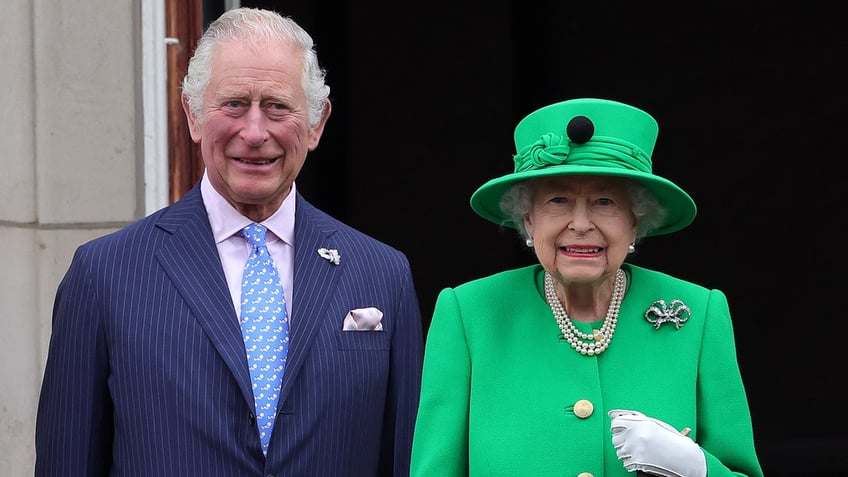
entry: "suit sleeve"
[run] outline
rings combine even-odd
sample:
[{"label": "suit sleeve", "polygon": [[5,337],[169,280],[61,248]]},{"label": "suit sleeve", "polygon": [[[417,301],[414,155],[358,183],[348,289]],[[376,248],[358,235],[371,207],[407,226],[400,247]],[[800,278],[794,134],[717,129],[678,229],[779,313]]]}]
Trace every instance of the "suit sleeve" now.
[{"label": "suit sleeve", "polygon": [[100,305],[86,265],[85,254],[78,250],[67,273],[58,287],[53,312],[50,345],[38,404],[35,435],[36,445],[35,476],[108,476],[111,460],[112,424],[112,406],[107,386],[109,370],[108,355],[100,320]]},{"label": "suit sleeve", "polygon": [[387,412],[392,417],[386,419],[386,423],[393,423],[394,431],[386,434],[394,436],[392,466],[391,472],[384,471],[380,474],[391,475],[408,475],[412,440],[419,398],[423,353],[423,334],[420,309],[410,270],[406,267],[403,281],[404,285],[401,294],[400,311],[395,330],[391,349],[391,362],[390,395]]},{"label": "suit sleeve", "polygon": [[709,477],[732,476],[763,476],[753,442],[752,423],[746,393],[738,364],[734,336],[727,298],[721,291],[711,290],[709,298],[700,364],[698,392],[699,408],[698,440],[707,457]]},{"label": "suit sleeve", "polygon": [[468,407],[470,400],[470,387],[471,365],[460,309],[453,289],[447,288],[442,291],[437,298],[433,316],[426,340],[420,405],[413,443],[411,477],[437,475],[441,477],[462,476],[468,475]]}]

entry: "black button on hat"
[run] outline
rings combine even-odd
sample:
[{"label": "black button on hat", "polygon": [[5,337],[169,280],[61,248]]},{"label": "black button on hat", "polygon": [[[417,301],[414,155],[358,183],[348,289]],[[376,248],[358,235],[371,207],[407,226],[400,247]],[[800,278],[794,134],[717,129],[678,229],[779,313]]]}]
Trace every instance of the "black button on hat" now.
[{"label": "black button on hat", "polygon": [[594,133],[594,125],[590,119],[585,116],[576,116],[570,120],[566,128],[566,132],[571,141],[578,144],[583,144],[590,140]]}]

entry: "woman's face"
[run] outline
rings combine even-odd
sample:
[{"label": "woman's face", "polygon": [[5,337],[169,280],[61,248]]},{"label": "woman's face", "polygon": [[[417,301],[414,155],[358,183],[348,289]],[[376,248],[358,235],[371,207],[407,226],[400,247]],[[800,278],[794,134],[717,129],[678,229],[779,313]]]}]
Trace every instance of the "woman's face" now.
[{"label": "woman's face", "polygon": [[590,283],[612,277],[627,257],[629,245],[635,241],[637,224],[633,214],[626,179],[601,176],[558,176],[536,179],[531,185],[531,209],[525,216],[525,225],[529,236],[533,239],[536,255],[543,268],[562,283]]}]

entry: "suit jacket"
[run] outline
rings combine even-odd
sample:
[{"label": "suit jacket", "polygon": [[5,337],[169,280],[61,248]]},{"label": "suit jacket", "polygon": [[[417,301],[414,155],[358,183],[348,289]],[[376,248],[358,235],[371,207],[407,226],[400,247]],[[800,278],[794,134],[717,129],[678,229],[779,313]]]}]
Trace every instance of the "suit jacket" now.
[{"label": "suit jacket", "polygon": [[[763,476],[754,447],[751,419],[737,359],[728,304],[724,294],[656,271],[624,264],[628,287],[620,308],[617,327],[608,349],[598,356],[581,356],[564,340],[545,297],[542,266],[536,265],[499,273],[440,292],[426,342],[421,398],[414,438],[411,475],[415,477],[500,476],[578,476],[633,477],[618,459],[611,438],[609,409],[631,409],[664,421],[679,430],[690,426],[691,436],[705,451],[709,477],[740,475]],[[657,327],[645,318],[646,311],[658,300],[665,300],[668,310],[681,309],[671,304],[678,298],[692,313],[679,329],[670,320]],[[591,332],[592,324],[574,322],[584,332]]]},{"label": "suit jacket", "polygon": [[[195,186],[182,200],[118,231],[79,246],[57,292],[53,312],[53,328],[36,420],[36,476],[268,476],[400,476],[408,473],[410,447],[419,394],[423,345],[420,311],[408,260],[402,253],[338,221],[314,207],[298,194],[296,201],[293,308],[287,368],[282,385],[277,418],[266,460],[261,451],[243,340],[199,188]],[[342,331],[343,318],[352,309],[374,306],[384,312],[382,331]],[[339,250],[341,261],[336,266],[316,253],[320,247]]]}]

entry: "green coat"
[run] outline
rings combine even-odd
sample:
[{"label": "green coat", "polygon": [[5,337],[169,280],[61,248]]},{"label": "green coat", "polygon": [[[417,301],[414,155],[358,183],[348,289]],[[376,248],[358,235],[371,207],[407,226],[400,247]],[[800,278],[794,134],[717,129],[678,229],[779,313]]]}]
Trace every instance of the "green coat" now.
[{"label": "green coat", "polygon": [[[618,326],[609,348],[598,356],[582,356],[561,339],[561,333],[543,294],[543,269],[538,265],[507,271],[441,291],[437,300],[426,343],[420,404],[413,442],[411,477],[492,476],[555,476],[634,477],[626,472],[613,449],[608,409],[634,409],[680,429],[691,427],[690,435],[706,452],[709,477],[732,475],[763,476],[754,447],[751,417],[737,359],[729,308],[725,294],[654,271],[625,263],[628,288],[620,309]],[[644,317],[647,309],[659,298],[669,304],[679,298],[691,311],[691,317],[678,329],[669,321],[657,328]],[[574,322],[583,332],[591,331],[591,324]]]}]

